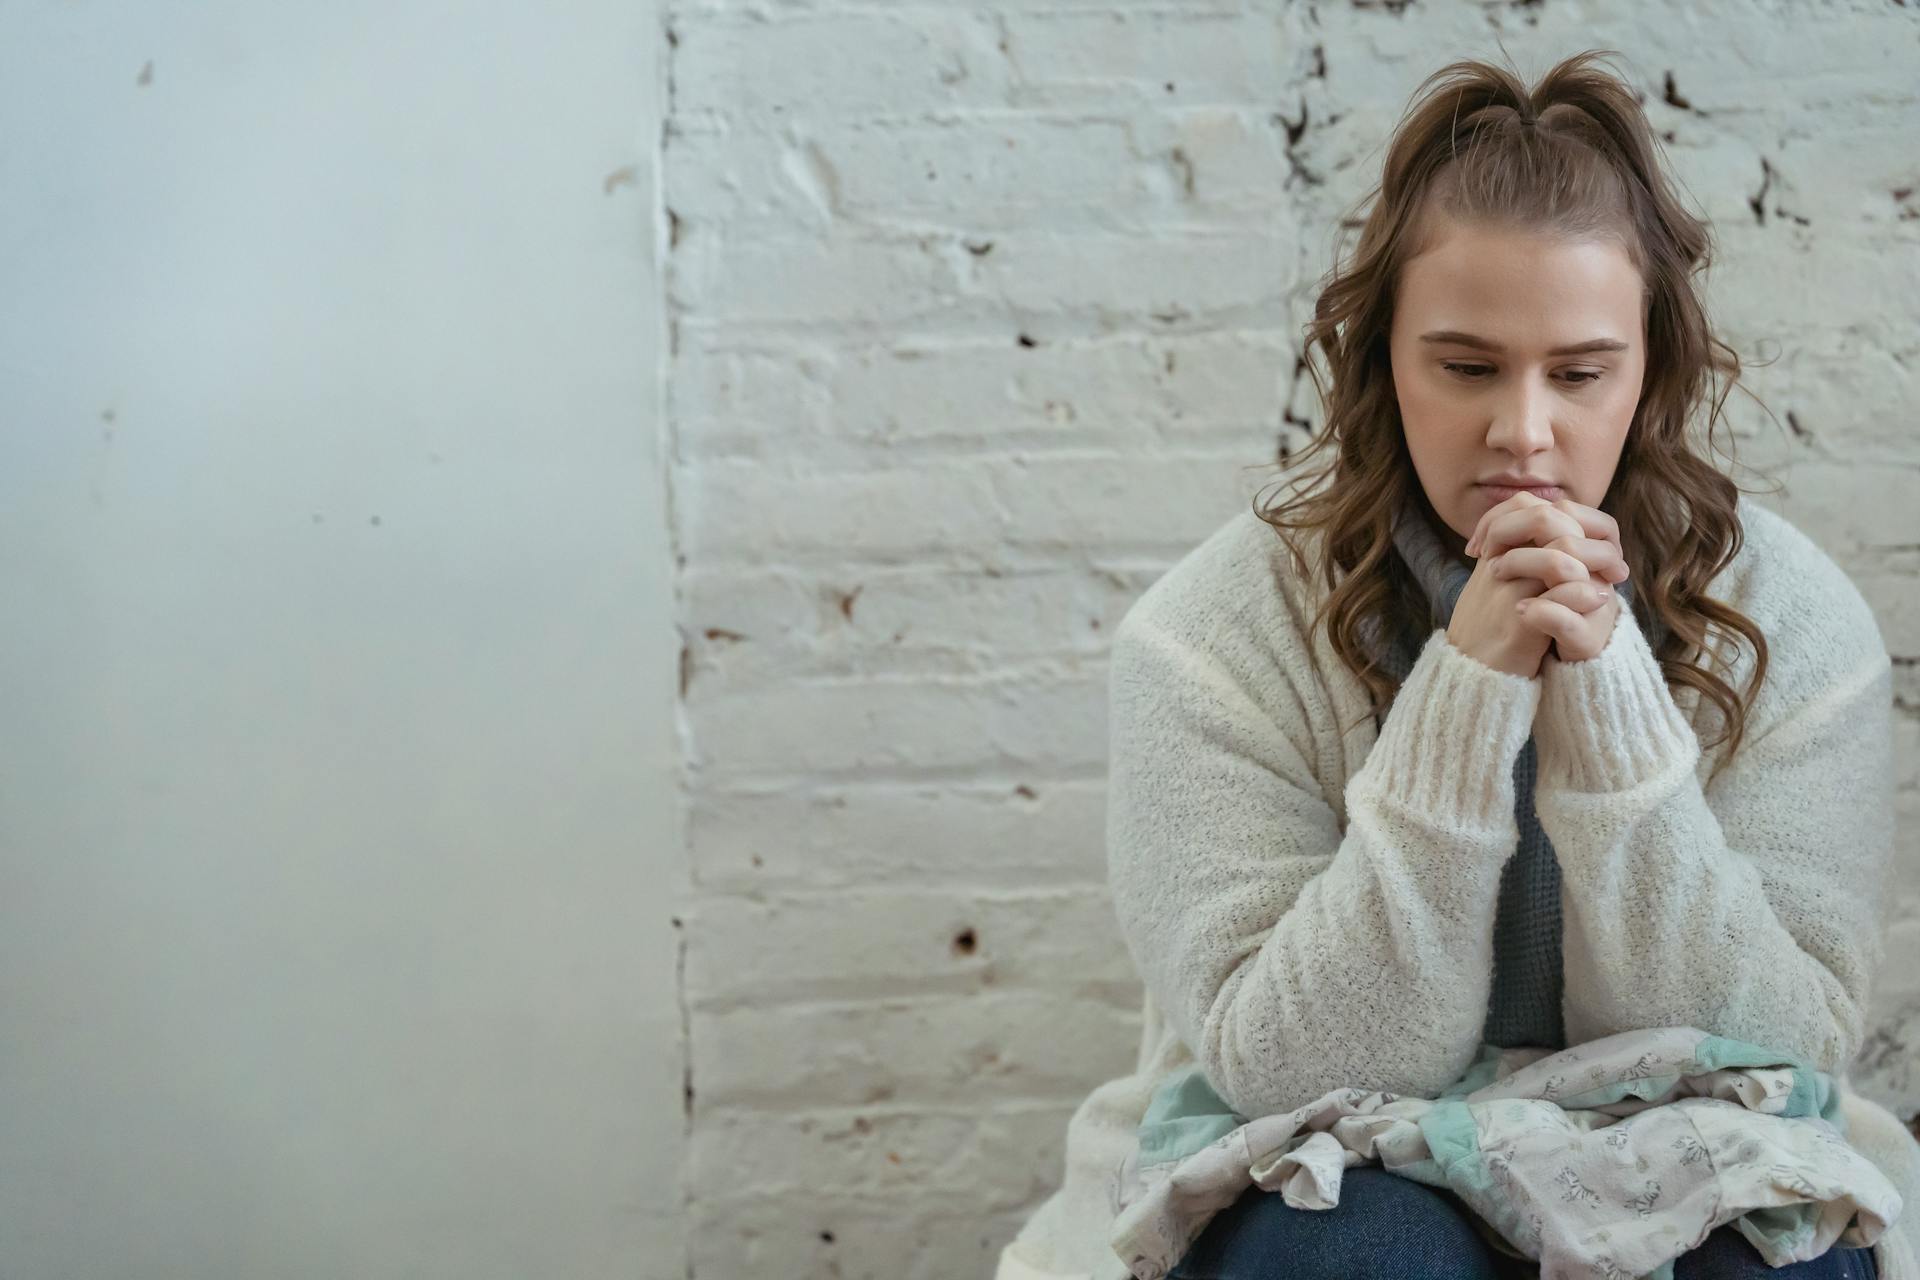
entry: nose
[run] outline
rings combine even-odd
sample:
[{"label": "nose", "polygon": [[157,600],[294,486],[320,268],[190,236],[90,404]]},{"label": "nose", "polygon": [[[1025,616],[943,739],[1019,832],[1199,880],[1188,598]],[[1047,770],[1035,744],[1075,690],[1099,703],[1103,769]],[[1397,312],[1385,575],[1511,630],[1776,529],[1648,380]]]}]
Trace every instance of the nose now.
[{"label": "nose", "polygon": [[1497,404],[1487,433],[1487,443],[1491,448],[1506,452],[1518,459],[1524,459],[1539,451],[1553,447],[1554,435],[1550,414],[1550,396],[1544,389],[1533,386],[1530,379],[1515,379],[1512,387]]}]

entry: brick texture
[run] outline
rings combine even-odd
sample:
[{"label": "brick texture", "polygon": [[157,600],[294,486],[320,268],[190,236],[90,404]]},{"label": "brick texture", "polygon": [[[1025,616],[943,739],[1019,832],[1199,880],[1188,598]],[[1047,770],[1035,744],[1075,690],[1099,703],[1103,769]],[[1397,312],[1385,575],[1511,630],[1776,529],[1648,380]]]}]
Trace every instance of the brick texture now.
[{"label": "brick texture", "polygon": [[1865,4],[1811,13],[1771,1],[1581,10],[1555,4],[895,3],[707,2],[669,8],[671,99],[663,159],[668,222],[669,416],[693,905],[682,923],[693,1274],[718,1279],[879,1276],[929,1280],[979,1276],[1058,1175],[1066,1119],[1093,1085],[1132,1068],[1140,994],[1102,883],[1106,636],[1144,586],[1251,498],[1316,421],[1297,341],[1348,205],[1376,178],[1383,142],[1418,81],[1451,56],[1512,57],[1530,75],[1581,47],[1623,50],[1682,180],[1720,239],[1708,300],[1760,400],[1728,399],[1740,481],[1795,521],[1843,565],[1874,604],[1897,665],[1901,865],[1888,959],[1856,1085],[1908,1116],[1920,1111],[1920,182],[1920,8]]}]

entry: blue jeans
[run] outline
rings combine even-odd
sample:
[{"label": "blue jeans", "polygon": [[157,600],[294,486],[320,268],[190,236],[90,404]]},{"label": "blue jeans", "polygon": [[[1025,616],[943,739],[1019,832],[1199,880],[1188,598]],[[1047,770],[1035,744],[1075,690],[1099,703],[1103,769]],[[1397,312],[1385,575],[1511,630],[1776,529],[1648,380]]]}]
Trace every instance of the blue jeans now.
[{"label": "blue jeans", "polygon": [[[1395,1280],[1498,1280],[1539,1274],[1538,1263],[1502,1256],[1476,1231],[1469,1208],[1457,1196],[1373,1165],[1345,1169],[1338,1205],[1324,1211],[1291,1209],[1280,1195],[1251,1186],[1234,1204],[1216,1214],[1170,1274],[1170,1280],[1324,1280],[1373,1277]],[[1753,1245],[1729,1222],[1714,1229],[1700,1246],[1674,1259],[1674,1280],[1878,1280],[1870,1248],[1832,1247],[1820,1258],[1769,1268]]]}]

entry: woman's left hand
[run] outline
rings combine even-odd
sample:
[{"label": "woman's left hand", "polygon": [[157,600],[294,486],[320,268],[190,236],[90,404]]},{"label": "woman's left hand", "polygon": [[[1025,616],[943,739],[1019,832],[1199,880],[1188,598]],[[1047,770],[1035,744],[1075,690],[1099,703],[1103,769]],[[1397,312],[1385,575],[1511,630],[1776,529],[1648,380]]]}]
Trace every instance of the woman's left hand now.
[{"label": "woman's left hand", "polygon": [[[1619,543],[1617,522],[1606,513],[1564,498],[1552,501],[1522,491],[1484,512],[1467,544],[1468,553],[1483,558],[1520,546],[1535,546],[1562,551],[1586,564],[1594,582],[1618,582],[1630,576]],[[1518,606],[1521,622],[1552,637],[1551,653],[1562,662],[1584,661],[1599,655],[1606,647],[1621,609],[1618,593],[1609,592],[1597,606],[1586,604],[1593,596],[1575,584],[1566,584],[1522,601]],[[1569,518],[1581,531],[1580,537],[1565,532]],[[1531,508],[1554,508],[1554,516]]]}]

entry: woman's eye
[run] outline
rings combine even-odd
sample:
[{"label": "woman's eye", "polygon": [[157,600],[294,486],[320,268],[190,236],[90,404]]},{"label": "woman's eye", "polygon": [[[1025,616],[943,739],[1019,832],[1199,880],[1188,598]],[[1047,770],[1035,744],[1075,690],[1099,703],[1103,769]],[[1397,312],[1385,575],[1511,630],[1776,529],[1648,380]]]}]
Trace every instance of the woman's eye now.
[{"label": "woman's eye", "polygon": [[[1468,380],[1477,380],[1491,370],[1488,366],[1455,362],[1443,362],[1443,368]],[[1565,377],[1569,384],[1575,386],[1584,386],[1599,380],[1602,376],[1599,372],[1575,370],[1568,373]]]}]

